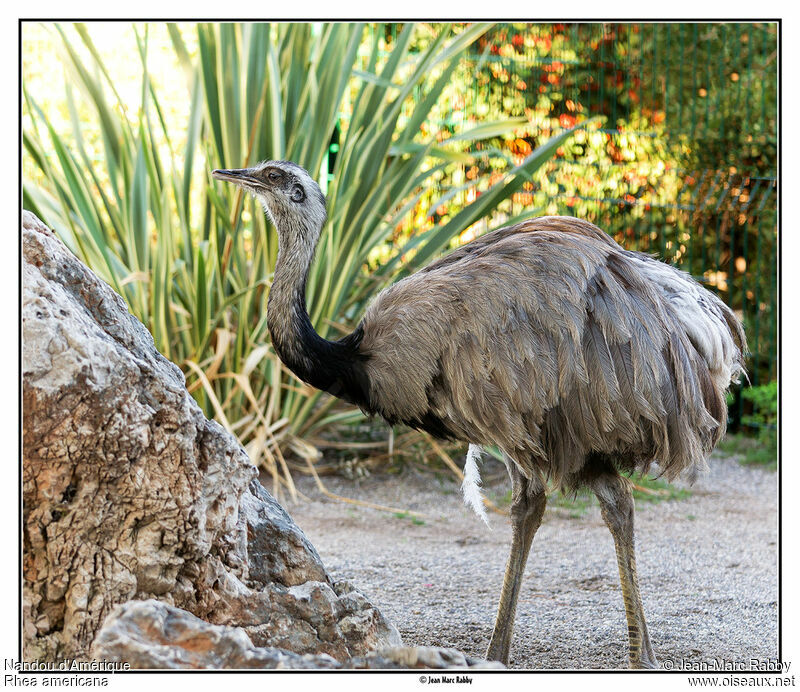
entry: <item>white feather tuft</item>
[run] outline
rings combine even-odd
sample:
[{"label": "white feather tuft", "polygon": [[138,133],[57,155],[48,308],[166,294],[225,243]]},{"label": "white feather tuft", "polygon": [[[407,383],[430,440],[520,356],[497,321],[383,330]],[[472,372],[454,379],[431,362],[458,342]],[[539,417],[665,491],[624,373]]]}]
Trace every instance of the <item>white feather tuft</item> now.
[{"label": "white feather tuft", "polygon": [[470,507],[489,527],[489,523],[481,491],[481,482],[478,462],[481,457],[481,448],[471,443],[469,446],[464,469],[464,479],[461,486],[465,504]]}]

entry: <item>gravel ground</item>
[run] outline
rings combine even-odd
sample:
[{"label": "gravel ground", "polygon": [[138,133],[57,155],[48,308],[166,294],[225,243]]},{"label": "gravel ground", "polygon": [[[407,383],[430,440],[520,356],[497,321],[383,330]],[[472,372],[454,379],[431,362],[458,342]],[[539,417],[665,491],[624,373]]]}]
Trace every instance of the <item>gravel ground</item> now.
[{"label": "gravel ground", "polygon": [[[325,499],[309,478],[298,479],[298,488],[316,501],[293,504],[288,509],[316,547],[335,579],[348,578],[391,619],[407,644],[452,647],[483,657],[491,634],[510,540],[510,525],[505,517],[490,512],[491,531],[464,506],[454,479],[410,471],[401,476],[373,476],[356,483],[336,476],[324,479],[329,490],[345,496],[425,513],[424,524],[388,513]],[[640,583],[651,639],[658,661],[745,661],[777,657],[777,481],[775,473],[742,466],[733,458],[714,457],[709,475],[695,483],[687,499],[637,504],[636,532]],[[550,505],[533,544],[519,600],[510,667],[524,669],[618,668],[627,666],[627,631],[612,540],[595,502],[578,518],[572,510]],[[509,487],[501,464],[484,466],[489,496],[502,497]]]}]

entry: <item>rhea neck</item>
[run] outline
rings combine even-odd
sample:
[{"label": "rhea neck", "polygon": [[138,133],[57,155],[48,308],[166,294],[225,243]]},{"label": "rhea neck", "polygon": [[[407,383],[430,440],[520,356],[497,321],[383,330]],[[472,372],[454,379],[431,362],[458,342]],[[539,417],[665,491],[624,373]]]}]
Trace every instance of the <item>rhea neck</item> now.
[{"label": "rhea neck", "polygon": [[360,329],[340,341],[327,341],[316,332],[308,315],[305,296],[307,276],[313,259],[321,227],[315,227],[314,222],[268,210],[269,215],[275,224],[278,236],[278,253],[273,282],[269,292],[267,321],[273,345],[279,357],[297,377],[313,386],[360,405],[365,395],[354,383],[358,380],[358,344],[361,338]]}]

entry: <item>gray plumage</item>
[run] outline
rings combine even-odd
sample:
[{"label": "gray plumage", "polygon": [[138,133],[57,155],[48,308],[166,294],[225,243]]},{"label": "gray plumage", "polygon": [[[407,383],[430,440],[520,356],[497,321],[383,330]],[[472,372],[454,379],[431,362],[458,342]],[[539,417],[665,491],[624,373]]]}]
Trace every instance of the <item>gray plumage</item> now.
[{"label": "gray plumage", "polygon": [[360,406],[366,412],[477,446],[496,445],[502,450],[512,482],[512,547],[488,657],[508,661],[518,591],[530,545],[545,508],[547,482],[571,489],[586,485],[595,492],[615,541],[628,623],[631,666],[655,667],[638,590],[633,544],[633,503],[629,484],[619,470],[647,470],[655,460],[668,478],[704,470],[706,458],[726,430],[726,387],[742,373],[745,338],[740,322],[725,304],[684,273],[643,254],[626,251],[593,224],[570,217],[542,217],[491,232],[463,246],[378,294],[355,331],[337,342],[325,341],[313,330],[305,306],[305,280],[326,215],[323,195],[305,170],[289,162],[265,162],[250,169],[214,172],[215,177],[242,185],[260,199],[279,232],[279,253],[269,299],[268,323],[276,352],[301,379]]},{"label": "gray plumage", "polygon": [[421,418],[428,409],[445,422],[456,438],[482,445],[496,444],[520,465],[524,475],[566,483],[581,470],[585,455],[593,451],[615,456],[624,467],[645,469],[656,459],[668,478],[702,469],[707,456],[726,429],[725,388],[741,370],[744,336],[738,321],[727,306],[684,273],[641,254],[626,251],[592,224],[570,217],[542,217],[484,235],[382,292],[366,310],[361,350],[370,357],[371,400],[383,416],[399,419]]}]

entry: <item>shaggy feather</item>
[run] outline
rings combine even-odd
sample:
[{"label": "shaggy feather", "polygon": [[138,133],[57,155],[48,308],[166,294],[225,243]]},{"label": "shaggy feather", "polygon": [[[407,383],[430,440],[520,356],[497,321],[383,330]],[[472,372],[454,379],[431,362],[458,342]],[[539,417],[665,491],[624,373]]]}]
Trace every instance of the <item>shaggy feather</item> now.
[{"label": "shaggy feather", "polygon": [[481,450],[479,446],[473,444],[469,444],[464,470],[464,478],[461,486],[465,504],[470,507],[489,527],[489,523],[481,491],[481,481],[478,465],[481,455]]},{"label": "shaggy feather", "polygon": [[[479,445],[495,444],[513,460],[527,479],[543,474],[559,485],[572,482],[588,454],[603,454],[627,468],[644,470],[655,460],[668,478],[705,469],[705,459],[725,429],[724,391],[741,370],[745,343],[740,323],[726,305],[684,273],[643,254],[626,251],[599,228],[570,217],[542,217],[484,235],[382,292],[366,311],[361,352],[365,355],[371,390],[369,411],[395,419],[413,421],[413,412],[433,408],[457,438]],[[436,395],[431,398],[427,365],[437,363]]]}]

